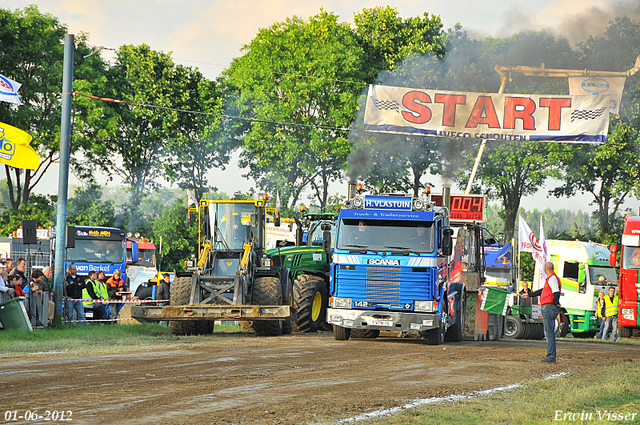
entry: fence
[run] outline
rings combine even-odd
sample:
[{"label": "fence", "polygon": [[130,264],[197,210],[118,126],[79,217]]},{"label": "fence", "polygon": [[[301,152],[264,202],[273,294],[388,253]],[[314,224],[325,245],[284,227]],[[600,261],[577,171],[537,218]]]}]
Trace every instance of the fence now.
[{"label": "fence", "polygon": [[[49,318],[48,320],[50,309],[50,298],[48,293],[43,293],[43,296],[36,296],[30,297],[34,294],[28,294],[31,295],[23,300],[30,321],[33,328],[49,328]],[[7,292],[0,292],[0,303],[7,301],[12,298]]]}]

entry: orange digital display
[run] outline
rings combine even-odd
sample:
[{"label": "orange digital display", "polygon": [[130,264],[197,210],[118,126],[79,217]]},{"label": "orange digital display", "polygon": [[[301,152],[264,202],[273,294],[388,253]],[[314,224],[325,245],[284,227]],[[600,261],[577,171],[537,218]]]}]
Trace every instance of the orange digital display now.
[{"label": "orange digital display", "polygon": [[[476,221],[484,221],[484,195],[450,195],[450,220],[453,221],[471,222]],[[434,202],[436,206],[442,206],[442,194],[434,194],[430,196],[433,203]]]}]

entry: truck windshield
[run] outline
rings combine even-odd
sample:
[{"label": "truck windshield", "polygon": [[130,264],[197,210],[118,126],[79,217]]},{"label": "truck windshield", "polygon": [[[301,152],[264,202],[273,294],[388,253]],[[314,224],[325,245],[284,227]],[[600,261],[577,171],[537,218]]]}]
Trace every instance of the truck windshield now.
[{"label": "truck windshield", "polygon": [[621,267],[624,269],[640,269],[640,247],[623,246],[623,249],[621,257]]},{"label": "truck windshield", "polygon": [[67,261],[76,262],[99,263],[110,263],[114,264],[124,262],[124,256],[125,250],[123,241],[93,240],[76,239],[75,244],[75,248],[68,249],[67,257]]},{"label": "truck windshield", "polygon": [[435,234],[433,222],[424,222],[397,220],[380,220],[342,219],[338,233],[338,241],[337,248],[346,250],[361,249],[366,249],[374,251],[393,251],[397,250],[424,253],[430,253],[434,251],[434,244]]},{"label": "truck windshield", "polygon": [[605,284],[609,285],[618,283],[618,279],[614,267],[598,266],[589,266],[589,270],[590,280],[592,284],[600,285]]},{"label": "truck windshield", "polygon": [[215,241],[223,246],[224,249],[235,250],[239,250],[243,249],[244,242],[247,236],[247,226],[252,226],[252,216],[255,212],[255,208],[253,203],[217,203],[215,204],[210,204],[210,209],[211,221],[214,222],[219,232],[216,233]]}]

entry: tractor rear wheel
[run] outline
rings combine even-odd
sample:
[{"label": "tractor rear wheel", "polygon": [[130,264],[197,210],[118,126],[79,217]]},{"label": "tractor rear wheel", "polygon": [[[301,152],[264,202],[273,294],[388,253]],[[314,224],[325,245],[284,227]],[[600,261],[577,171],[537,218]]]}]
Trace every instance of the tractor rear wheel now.
[{"label": "tractor rear wheel", "polygon": [[[179,277],[173,281],[171,290],[170,303],[171,306],[188,305],[190,300],[192,280],[191,277]],[[194,321],[171,321],[171,332],[175,335],[197,335],[199,328],[198,322]]]},{"label": "tractor rear wheel", "polygon": [[351,338],[372,339],[374,339],[378,337],[380,333],[380,330],[370,329],[352,329],[351,332]]},{"label": "tractor rear wheel", "polygon": [[[254,282],[253,297],[253,303],[257,305],[282,305],[282,290],[280,280],[276,277],[267,276],[256,278]],[[257,336],[278,336],[282,334],[282,321],[272,320],[253,320],[253,328]]]},{"label": "tractor rear wheel", "polygon": [[463,340],[464,336],[465,329],[466,297],[466,293],[464,290],[458,303],[459,309],[454,313],[457,315],[456,319],[456,323],[449,328],[446,333],[445,337],[445,341],[452,342],[459,342]]},{"label": "tractor rear wheel", "polygon": [[327,299],[327,288],[325,280],[321,277],[308,274],[302,274],[297,277],[293,284],[293,305],[296,311],[297,317],[294,323],[294,330],[297,332],[316,332],[321,329],[323,323],[326,319]]}]

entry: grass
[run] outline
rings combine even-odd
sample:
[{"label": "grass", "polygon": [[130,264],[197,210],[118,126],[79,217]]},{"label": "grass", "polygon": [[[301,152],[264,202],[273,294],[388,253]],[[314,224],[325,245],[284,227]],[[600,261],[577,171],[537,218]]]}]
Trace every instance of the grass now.
[{"label": "grass", "polygon": [[[570,375],[555,379],[531,381],[516,389],[465,401],[435,404],[405,411],[399,415],[366,421],[366,425],[416,425],[457,424],[461,425],[526,424],[530,425],[555,424],[596,424],[601,425],[617,423],[640,424],[640,361],[629,361],[604,370],[594,370],[585,375],[577,376]],[[629,414],[627,420],[608,420],[605,411],[628,414],[637,413],[633,421]],[[563,419],[566,413],[578,413],[574,418]],[[581,420],[582,412],[592,417],[584,416],[587,420]]]},{"label": "grass", "polygon": [[[171,334],[170,326],[146,323],[133,325],[108,325],[92,324],[88,326],[68,325],[54,329],[36,329],[32,332],[8,330],[0,331],[0,356],[40,353],[72,353],[93,352],[136,351],[145,346],[154,345],[170,345],[180,343],[184,341],[200,341],[204,337],[176,337]],[[216,324],[214,333],[240,332],[240,325]]]}]

